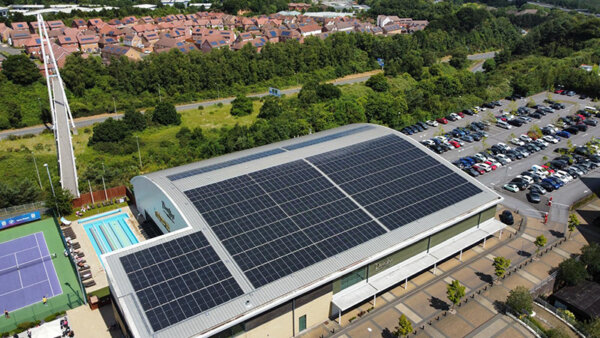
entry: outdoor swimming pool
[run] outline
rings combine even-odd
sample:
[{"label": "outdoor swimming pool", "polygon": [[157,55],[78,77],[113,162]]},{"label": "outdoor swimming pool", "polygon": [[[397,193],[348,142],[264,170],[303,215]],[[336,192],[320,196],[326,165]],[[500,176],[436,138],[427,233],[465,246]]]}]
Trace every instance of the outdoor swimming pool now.
[{"label": "outdoor swimming pool", "polygon": [[126,213],[121,213],[111,217],[97,221],[92,222],[84,225],[84,229],[89,237],[98,257],[102,254],[114,251],[137,243],[139,242],[126,222],[129,217]]}]

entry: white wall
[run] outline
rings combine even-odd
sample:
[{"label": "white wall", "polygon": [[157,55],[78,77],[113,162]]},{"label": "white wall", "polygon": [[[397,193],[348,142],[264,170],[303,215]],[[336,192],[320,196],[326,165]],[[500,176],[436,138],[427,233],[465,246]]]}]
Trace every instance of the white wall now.
[{"label": "white wall", "polygon": [[[188,227],[184,220],[174,205],[161,189],[156,186],[151,180],[143,176],[138,176],[131,179],[137,207],[142,216],[146,217],[146,212],[164,233],[170,232]],[[163,222],[167,225],[166,227]]]}]

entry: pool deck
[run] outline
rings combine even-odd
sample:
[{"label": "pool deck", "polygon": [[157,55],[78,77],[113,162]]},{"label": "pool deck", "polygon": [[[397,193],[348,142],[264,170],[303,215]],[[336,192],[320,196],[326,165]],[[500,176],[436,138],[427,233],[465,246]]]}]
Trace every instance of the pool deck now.
[{"label": "pool deck", "polygon": [[[90,266],[93,278],[96,283],[97,284],[89,288],[86,288],[86,292],[88,293],[107,287],[108,283],[105,271],[83,226],[92,223],[89,221],[82,224],[74,220],[71,226],[77,237],[74,241],[80,243],[82,249],[79,249],[85,253],[86,264]],[[121,213],[126,213],[129,218],[125,220],[128,225],[139,242],[146,240],[139,230],[139,224],[128,206],[125,207],[121,207]],[[117,214],[111,214],[94,220],[91,222],[96,222],[108,218],[114,217]]]}]

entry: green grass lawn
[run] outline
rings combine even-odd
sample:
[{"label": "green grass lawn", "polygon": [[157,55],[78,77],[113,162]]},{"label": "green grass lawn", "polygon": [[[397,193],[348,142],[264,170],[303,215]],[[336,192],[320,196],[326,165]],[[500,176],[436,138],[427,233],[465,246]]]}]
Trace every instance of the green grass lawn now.
[{"label": "green grass lawn", "polygon": [[10,313],[10,318],[0,318],[0,333],[14,330],[18,324],[25,322],[32,322],[36,320],[42,320],[46,317],[55,313],[77,307],[83,304],[84,294],[79,285],[76,274],[68,258],[63,255],[64,247],[59,231],[53,218],[47,219],[23,225],[17,226],[0,231],[1,243],[38,232],[43,232],[50,254],[56,254],[56,258],[52,259],[62,290],[62,294],[49,299],[47,305],[43,305],[41,302],[33,304]]}]

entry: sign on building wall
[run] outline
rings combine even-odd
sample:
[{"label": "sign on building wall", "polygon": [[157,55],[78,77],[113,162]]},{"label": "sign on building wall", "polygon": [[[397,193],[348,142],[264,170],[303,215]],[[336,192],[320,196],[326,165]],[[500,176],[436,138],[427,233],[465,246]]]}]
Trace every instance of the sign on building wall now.
[{"label": "sign on building wall", "polygon": [[5,219],[0,220],[0,230],[10,227],[26,223],[37,220],[41,219],[41,215],[39,211],[35,211],[30,213],[20,215]]}]

